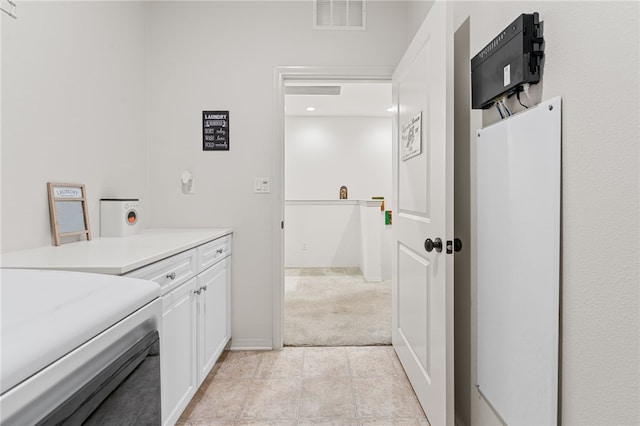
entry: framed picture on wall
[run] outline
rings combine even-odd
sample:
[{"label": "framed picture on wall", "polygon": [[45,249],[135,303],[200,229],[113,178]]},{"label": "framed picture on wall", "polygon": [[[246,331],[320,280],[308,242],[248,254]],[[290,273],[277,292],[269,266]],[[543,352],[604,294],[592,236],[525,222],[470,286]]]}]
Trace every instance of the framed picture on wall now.
[{"label": "framed picture on wall", "polygon": [[230,142],[229,137],[229,111],[202,111],[203,135],[203,151],[228,151]]},{"label": "framed picture on wall", "polygon": [[419,112],[416,116],[412,117],[408,122],[402,125],[401,134],[401,156],[402,162],[421,154],[422,143],[421,112]]}]

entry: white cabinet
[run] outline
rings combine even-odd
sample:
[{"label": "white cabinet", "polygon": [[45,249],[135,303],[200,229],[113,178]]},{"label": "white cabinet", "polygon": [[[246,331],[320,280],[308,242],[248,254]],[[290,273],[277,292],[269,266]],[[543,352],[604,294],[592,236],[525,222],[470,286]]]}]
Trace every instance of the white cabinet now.
[{"label": "white cabinet", "polygon": [[162,406],[162,412],[164,423],[174,423],[188,404],[198,387],[195,365],[194,348],[196,344],[196,294],[197,278],[193,278],[184,284],[162,297],[163,309],[162,322],[161,349]]},{"label": "white cabinet", "polygon": [[163,315],[161,340],[162,412],[163,425],[173,425],[178,419],[224,349],[231,336],[230,312],[231,258],[231,236],[227,235],[126,274],[126,276],[152,280],[158,283],[162,288]]},{"label": "white cabinet", "polygon": [[230,303],[230,258],[228,257],[200,274],[197,278],[199,291],[197,305],[197,382],[199,386],[212,368],[222,352],[230,337],[230,311],[228,307]]},{"label": "white cabinet", "polygon": [[199,385],[209,372],[230,338],[230,278],[232,229],[151,229],[123,238],[96,238],[90,241],[53,247],[49,246],[2,254],[2,268],[55,269],[125,276],[155,281],[160,286],[163,309],[163,320],[161,326],[161,339],[162,411],[163,424],[174,425],[195,393]]}]

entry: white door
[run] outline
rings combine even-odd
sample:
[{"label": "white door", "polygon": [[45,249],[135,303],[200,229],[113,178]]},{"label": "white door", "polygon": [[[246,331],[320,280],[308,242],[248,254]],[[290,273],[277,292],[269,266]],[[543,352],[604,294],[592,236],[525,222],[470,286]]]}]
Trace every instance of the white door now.
[{"label": "white door", "polygon": [[[393,170],[394,205],[393,214],[393,344],[426,415],[432,425],[454,425],[453,316],[453,254],[447,254],[446,242],[453,239],[453,27],[450,5],[436,1],[393,75],[393,97],[397,112],[394,129]],[[442,250],[438,251],[437,238],[442,241]],[[432,240],[434,248],[428,246],[427,239]],[[415,156],[407,159],[410,152]]]}]

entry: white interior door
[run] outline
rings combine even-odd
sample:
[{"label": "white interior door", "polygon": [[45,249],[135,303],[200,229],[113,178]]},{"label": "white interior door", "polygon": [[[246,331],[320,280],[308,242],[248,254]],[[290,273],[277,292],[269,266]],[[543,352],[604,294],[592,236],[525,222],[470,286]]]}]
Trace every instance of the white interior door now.
[{"label": "white interior door", "polygon": [[[394,125],[393,172],[394,203],[393,272],[393,344],[426,415],[432,425],[454,424],[453,323],[453,254],[447,254],[446,242],[453,239],[453,48],[452,14],[448,3],[436,1],[393,75],[393,97],[397,112]],[[443,242],[441,252],[437,247],[437,238]],[[426,239],[432,240],[434,247],[427,247]]]}]

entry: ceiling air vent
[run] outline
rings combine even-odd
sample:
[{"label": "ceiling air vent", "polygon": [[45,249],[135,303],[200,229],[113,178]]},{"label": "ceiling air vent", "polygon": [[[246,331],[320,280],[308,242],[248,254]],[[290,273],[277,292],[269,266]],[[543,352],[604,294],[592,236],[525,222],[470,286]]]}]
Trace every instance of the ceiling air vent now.
[{"label": "ceiling air vent", "polygon": [[342,86],[285,86],[285,94],[288,95],[340,95]]},{"label": "ceiling air vent", "polygon": [[314,0],[314,29],[327,30],[366,30],[366,9],[365,0]]}]

